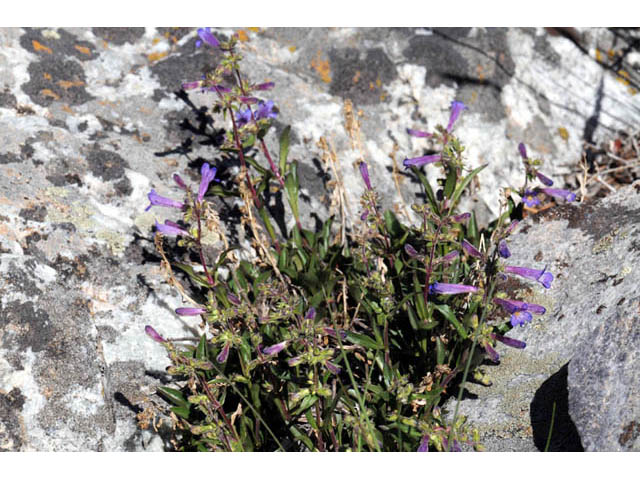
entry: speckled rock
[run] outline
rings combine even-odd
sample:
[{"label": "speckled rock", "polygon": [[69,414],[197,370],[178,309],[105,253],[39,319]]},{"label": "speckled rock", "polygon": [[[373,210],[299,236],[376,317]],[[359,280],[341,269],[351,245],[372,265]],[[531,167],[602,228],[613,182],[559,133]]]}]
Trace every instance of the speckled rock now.
[{"label": "speckled rock", "polygon": [[[148,423],[153,407],[155,385],[165,381],[166,351],[143,335],[144,324],[151,323],[166,336],[196,335],[195,326],[173,314],[182,298],[165,285],[151,240],[150,226],[170,213],[157,208],[144,213],[150,188],[167,197],[177,192],[169,180],[175,171],[191,182],[198,182],[198,167],[205,161],[215,163],[223,182],[228,182],[237,167],[214,150],[223,121],[209,116],[210,99],[205,94],[180,92],[180,83],[197,79],[221,57],[214,50],[195,48],[195,29],[40,28],[36,29],[0,29],[0,431],[0,450],[123,450],[164,449],[168,443],[162,429],[139,430],[137,423]],[[410,177],[397,174],[400,195],[391,179],[390,154],[399,166],[403,157],[420,155],[429,145],[404,133],[407,126],[429,129],[447,121],[449,102],[459,98],[470,105],[455,128],[467,145],[469,164],[490,163],[479,178],[481,188],[465,201],[486,216],[497,209],[496,188],[523,180],[516,147],[521,140],[546,161],[545,173],[558,179],[575,167],[584,138],[596,141],[609,131],[639,123],[640,101],[612,71],[595,62],[596,47],[603,51],[625,40],[619,31],[597,29],[554,35],[542,29],[246,29],[241,46],[251,81],[273,80],[277,84],[270,94],[280,109],[275,133],[292,124],[291,158],[299,159],[305,218],[328,213],[326,185],[330,177],[317,141],[324,135],[336,152],[353,219],[363,186],[353,162],[366,157],[372,178],[388,205],[403,205],[419,187]],[[355,148],[343,126],[344,100],[353,99],[362,125],[361,148]],[[218,210],[233,228],[234,206],[221,203]],[[213,29],[223,39],[237,29]],[[267,139],[275,146],[275,134]]]},{"label": "speckled rock", "polygon": [[637,449],[638,389],[640,385],[637,374],[638,336],[637,320],[640,298],[637,289],[640,273],[636,267],[640,261],[640,187],[627,187],[597,203],[579,205],[569,204],[549,210],[521,224],[510,242],[512,254],[506,264],[541,269],[545,267],[556,276],[549,290],[534,282],[507,284],[511,297],[543,305],[548,312],[522,327],[513,328],[507,335],[527,343],[525,350],[514,350],[499,343],[500,365],[487,364],[483,368],[493,381],[493,386],[470,385],[471,396],[461,402],[460,410],[481,430],[489,451],[532,451],[545,449],[553,414],[554,420],[549,451],[580,451],[584,449],[603,451]]}]

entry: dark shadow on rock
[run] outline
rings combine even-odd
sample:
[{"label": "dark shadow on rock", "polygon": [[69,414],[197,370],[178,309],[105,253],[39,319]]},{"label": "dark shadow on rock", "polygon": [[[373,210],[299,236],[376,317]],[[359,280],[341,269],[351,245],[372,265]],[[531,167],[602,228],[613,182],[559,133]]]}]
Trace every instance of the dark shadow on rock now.
[{"label": "dark shadow on rock", "polygon": [[[584,452],[577,429],[568,412],[568,390],[567,385],[568,363],[544,382],[536,392],[530,406],[530,413],[534,444],[539,451],[544,451],[552,424],[552,416],[554,417],[552,433],[548,451],[555,452]],[[553,412],[555,402],[555,415]]]}]

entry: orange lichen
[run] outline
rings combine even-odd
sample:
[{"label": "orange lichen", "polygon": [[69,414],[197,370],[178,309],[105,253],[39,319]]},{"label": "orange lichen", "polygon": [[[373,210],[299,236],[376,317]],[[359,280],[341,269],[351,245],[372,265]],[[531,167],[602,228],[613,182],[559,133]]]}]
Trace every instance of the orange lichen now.
[{"label": "orange lichen", "polygon": [[62,108],[63,111],[69,114],[74,115],[75,115],[75,112],[67,105],[63,105]]},{"label": "orange lichen", "polygon": [[595,57],[598,62],[602,62],[603,61],[603,57],[601,52],[597,49],[595,49]]},{"label": "orange lichen", "polygon": [[237,33],[238,38],[241,42],[245,42],[249,41],[249,38],[247,34],[244,30],[239,30],[235,33]]},{"label": "orange lichen", "polygon": [[557,131],[559,135],[565,142],[567,141],[569,137],[569,133],[567,129],[566,128],[561,126],[562,127],[559,127]]},{"label": "orange lichen", "polygon": [[166,52],[155,52],[157,53],[152,53],[147,56],[148,60],[151,62],[155,62],[167,56],[169,54]]},{"label": "orange lichen", "polygon": [[316,58],[311,61],[311,67],[319,74],[322,81],[326,83],[331,83],[331,72],[330,65],[328,60],[323,60],[323,56],[321,51],[318,51]]},{"label": "orange lichen", "polygon": [[288,49],[291,53],[294,53],[296,51],[297,47],[295,46],[289,46]]},{"label": "orange lichen", "polygon": [[257,33],[260,32],[260,27],[248,27],[247,29],[250,31]]},{"label": "orange lichen", "polygon": [[359,70],[357,70],[354,75],[352,79],[353,83],[356,84],[359,82],[361,75],[361,71]]},{"label": "orange lichen", "polygon": [[35,40],[32,40],[32,45],[33,47],[36,52],[41,51],[43,51],[49,54],[52,54],[52,49],[42,44]]},{"label": "orange lichen", "polygon": [[[152,45],[156,45],[160,40],[160,38],[154,38],[152,41]],[[168,33],[166,33],[166,36],[168,36]]]},{"label": "orange lichen", "polygon": [[52,80],[52,76],[49,73],[45,72],[43,74],[43,78],[50,81]]},{"label": "orange lichen", "polygon": [[90,49],[87,47],[82,46],[78,45],[74,45],[74,48],[80,52],[86,55],[90,55],[91,53]]},{"label": "orange lichen", "polygon": [[78,80],[74,81],[60,80],[56,83],[64,89],[67,90],[72,87],[80,87],[85,85],[85,83],[81,81]]},{"label": "orange lichen", "polygon": [[41,95],[52,98],[55,100],[61,99],[59,98],[61,97],[50,89],[42,89],[40,92]]}]

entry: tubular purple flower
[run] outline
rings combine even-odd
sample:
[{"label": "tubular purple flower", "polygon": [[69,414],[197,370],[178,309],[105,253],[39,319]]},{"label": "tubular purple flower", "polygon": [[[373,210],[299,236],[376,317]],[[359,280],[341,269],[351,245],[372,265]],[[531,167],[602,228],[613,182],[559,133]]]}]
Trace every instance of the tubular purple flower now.
[{"label": "tubular purple flower", "polygon": [[407,158],[403,161],[404,168],[409,168],[410,166],[414,166],[418,167],[424,165],[436,162],[441,161],[441,154],[433,154],[435,155],[430,155],[412,158],[411,159]]},{"label": "tubular purple flower", "polygon": [[259,84],[255,86],[254,87],[255,90],[259,90],[261,91],[268,90],[274,87],[274,82],[264,82],[266,83]]},{"label": "tubular purple flower", "polygon": [[501,342],[508,346],[515,348],[523,349],[527,346],[525,342],[508,337],[505,337],[501,335],[492,333],[490,336],[497,341]]},{"label": "tubular purple flower", "polygon": [[441,261],[446,263],[451,262],[451,261],[459,256],[459,251],[457,250],[453,250],[444,256],[440,259]]},{"label": "tubular purple flower", "polygon": [[197,88],[201,86],[202,82],[200,81],[193,81],[191,82],[186,82],[181,85],[183,90],[188,90]]},{"label": "tubular purple flower", "polygon": [[187,187],[182,178],[176,172],[173,176],[173,179],[175,182],[181,189],[186,190],[187,190]]},{"label": "tubular purple flower", "polygon": [[456,101],[451,102],[451,112],[447,128],[447,132],[451,132],[454,124],[463,110],[468,108],[462,102]]},{"label": "tubular purple flower", "polygon": [[529,311],[538,314],[542,314],[546,313],[546,309],[542,306],[537,304],[522,302],[522,301],[498,298],[494,298],[493,302],[501,306],[506,309],[510,313],[512,313],[519,310],[524,311]]},{"label": "tubular purple flower", "polygon": [[372,190],[372,186],[371,185],[368,171],[368,167],[366,163],[367,162],[362,161],[359,165],[359,169],[362,177],[368,190]]},{"label": "tubular purple flower", "polygon": [[274,108],[274,101],[270,100],[266,102],[260,102],[256,113],[256,119],[276,118],[278,113]]},{"label": "tubular purple flower", "polygon": [[421,442],[417,450],[417,452],[429,452],[429,446],[430,436],[425,434],[422,438]]},{"label": "tubular purple flower", "polygon": [[576,195],[574,193],[567,190],[562,189],[544,188],[539,189],[544,193],[558,198],[562,198],[570,203],[576,199]]},{"label": "tubular purple flower", "polygon": [[517,220],[513,220],[509,226],[506,231],[507,234],[509,234],[516,228],[519,223],[519,221]]},{"label": "tubular purple flower", "polygon": [[230,343],[225,343],[224,347],[216,358],[217,363],[224,363],[227,361],[230,349]]},{"label": "tubular purple flower", "polygon": [[238,110],[236,113],[235,119],[238,126],[242,126],[250,122],[251,120],[251,110],[248,108],[242,110]]},{"label": "tubular purple flower", "polygon": [[198,202],[202,202],[204,196],[208,189],[210,183],[215,177],[217,170],[215,167],[210,167],[209,163],[204,163],[201,168],[201,173],[202,177],[197,198]]},{"label": "tubular purple flower", "polygon": [[302,362],[302,360],[301,356],[297,356],[287,360],[288,365],[291,367],[298,365]]},{"label": "tubular purple flower", "polygon": [[427,132],[423,131],[414,129],[407,129],[407,133],[412,136],[416,137],[425,138],[431,137],[434,134]]},{"label": "tubular purple flower", "polygon": [[532,314],[526,311],[518,310],[511,314],[510,322],[513,327],[518,326],[522,326],[526,323],[531,322],[532,318]]},{"label": "tubular purple flower", "polygon": [[524,202],[526,206],[531,207],[533,207],[540,204],[540,200],[537,196],[537,191],[526,190],[525,191],[522,197],[522,201]]},{"label": "tubular purple flower", "polygon": [[489,343],[486,343],[483,345],[485,350],[491,359],[492,361],[497,362],[499,361],[499,354],[493,348]]},{"label": "tubular purple flower", "polygon": [[238,297],[235,295],[231,293],[228,293],[227,295],[227,299],[233,304],[237,306],[239,306],[241,303]]},{"label": "tubular purple flower", "polygon": [[310,320],[311,320],[315,319],[316,313],[316,311],[314,307],[310,307],[305,316],[305,319]]},{"label": "tubular purple flower", "polygon": [[[337,338],[336,332],[334,328],[328,327],[323,327],[323,332],[326,334],[334,337]],[[347,335],[346,331],[340,330],[342,331],[339,331],[341,339],[346,339]]]},{"label": "tubular purple flower", "polygon": [[285,348],[285,347],[287,343],[288,342],[284,341],[266,348],[262,349],[262,353],[266,355],[275,355]]},{"label": "tubular purple flower", "polygon": [[511,255],[511,253],[506,242],[507,241],[503,239],[499,241],[498,249],[499,255],[504,258],[509,258]]},{"label": "tubular purple flower", "polygon": [[195,316],[203,314],[207,312],[208,311],[204,308],[196,307],[182,307],[175,310],[176,314],[183,316]]},{"label": "tubular purple flower", "polygon": [[166,341],[163,337],[159,335],[155,329],[149,325],[148,325],[146,326],[145,327],[145,333],[157,342],[161,343],[165,343]]},{"label": "tubular purple flower", "polygon": [[360,218],[362,221],[366,220],[369,214],[369,210],[367,209],[365,209],[361,215]]},{"label": "tubular purple flower", "polygon": [[456,223],[460,223],[467,220],[471,217],[471,213],[467,212],[465,213],[459,214],[452,217],[451,216],[452,221]]},{"label": "tubular purple flower", "polygon": [[407,243],[407,244],[404,245],[404,249],[407,254],[411,257],[415,257],[419,254],[418,253],[413,246]]},{"label": "tubular purple flower", "polygon": [[462,247],[465,252],[470,255],[476,258],[482,259],[484,257],[483,256],[480,251],[479,251],[469,242],[465,239],[463,239],[462,242]]},{"label": "tubular purple flower", "polygon": [[329,361],[325,361],[324,366],[331,372],[336,375],[340,374],[341,370],[342,369],[338,366]]},{"label": "tubular purple flower", "polygon": [[550,288],[552,282],[554,277],[550,272],[546,272],[546,268],[542,270],[532,269],[524,267],[510,266],[505,266],[505,272],[515,274],[530,279],[537,281],[541,284],[546,288]]},{"label": "tubular purple flower", "polygon": [[523,160],[527,159],[527,153],[526,146],[521,142],[520,144],[519,142],[518,149],[520,154]]},{"label": "tubular purple flower", "polygon": [[219,42],[216,38],[211,32],[209,27],[204,28],[199,28],[197,32],[200,39],[196,41],[196,47],[199,48],[202,44],[203,41],[213,47],[218,47],[220,46]]},{"label": "tubular purple flower", "polygon": [[238,99],[241,103],[248,104],[255,104],[257,103],[259,99],[255,97],[251,97],[239,96]]},{"label": "tubular purple flower", "polygon": [[477,292],[478,288],[474,286],[465,285],[461,284],[452,284],[436,282],[429,286],[429,294],[456,294],[473,292]]},{"label": "tubular purple flower", "polygon": [[230,93],[231,89],[222,85],[218,84],[210,87],[208,87],[204,90],[211,91],[212,91],[220,93]]},{"label": "tubular purple flower", "polygon": [[165,220],[164,224],[161,224],[156,220],[155,224],[156,230],[164,235],[171,236],[178,236],[176,235],[189,236],[190,234],[173,221]]},{"label": "tubular purple flower", "polygon": [[152,206],[161,206],[181,209],[184,207],[184,203],[165,197],[158,195],[153,188],[148,195],[150,203],[144,211],[148,211]]},{"label": "tubular purple flower", "polygon": [[545,185],[549,187],[553,185],[553,181],[538,171],[536,171],[536,175],[539,180]]}]

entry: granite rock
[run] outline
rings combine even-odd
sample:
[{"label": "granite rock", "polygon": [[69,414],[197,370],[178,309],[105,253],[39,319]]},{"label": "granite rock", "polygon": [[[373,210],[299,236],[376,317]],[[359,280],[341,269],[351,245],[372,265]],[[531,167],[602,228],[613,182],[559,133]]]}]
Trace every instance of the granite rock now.
[{"label": "granite rock", "polygon": [[[216,165],[223,183],[229,181],[238,164],[222,158],[215,149],[223,123],[210,115],[210,99],[205,94],[180,92],[180,83],[197,79],[221,57],[215,51],[195,48],[195,29],[11,28],[0,30],[0,290],[0,450],[22,451],[135,450],[170,448],[163,428],[140,430],[136,423],[147,423],[154,410],[154,386],[167,381],[165,349],[144,336],[144,324],[151,324],[164,335],[180,337],[197,335],[197,327],[173,314],[183,299],[165,285],[150,234],[154,219],[164,220],[171,212],[157,208],[144,212],[150,188],[168,197],[179,193],[169,180],[175,171],[192,184],[199,181],[198,169],[205,160]],[[420,155],[429,145],[404,133],[407,127],[431,129],[447,121],[449,103],[456,98],[470,104],[455,129],[466,144],[471,166],[489,162],[466,206],[476,206],[485,219],[497,209],[497,187],[522,181],[516,146],[521,140],[546,161],[545,173],[559,180],[575,168],[585,138],[596,143],[610,132],[638,124],[640,101],[605,63],[596,61],[596,51],[633,41],[634,31],[598,29],[551,33],[543,29],[269,29],[244,31],[241,47],[250,81],[274,80],[276,86],[270,94],[281,112],[274,126],[277,134],[289,123],[293,126],[290,158],[300,160],[305,221],[314,213],[324,217],[329,207],[326,188],[329,178],[317,142],[324,135],[336,152],[350,210],[355,218],[363,186],[353,162],[366,157],[375,184],[389,206],[409,202],[419,185],[399,172],[399,192],[390,179],[392,153],[400,166],[401,158]],[[361,148],[355,148],[343,126],[344,100],[353,99],[362,127]],[[220,202],[219,211],[233,235],[234,206]],[[213,29],[223,39],[238,29]]]}]

